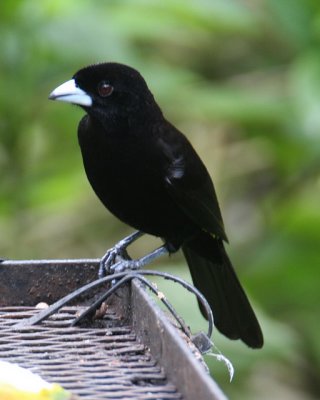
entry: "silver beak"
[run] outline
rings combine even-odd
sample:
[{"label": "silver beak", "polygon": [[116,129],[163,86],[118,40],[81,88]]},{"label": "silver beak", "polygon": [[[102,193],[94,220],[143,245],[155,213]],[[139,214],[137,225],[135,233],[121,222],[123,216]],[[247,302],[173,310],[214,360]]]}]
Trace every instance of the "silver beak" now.
[{"label": "silver beak", "polygon": [[72,79],[62,84],[52,91],[49,96],[49,99],[54,100],[62,101],[82,106],[91,107],[93,102],[91,97],[84,91],[78,87],[77,87],[74,79]]}]

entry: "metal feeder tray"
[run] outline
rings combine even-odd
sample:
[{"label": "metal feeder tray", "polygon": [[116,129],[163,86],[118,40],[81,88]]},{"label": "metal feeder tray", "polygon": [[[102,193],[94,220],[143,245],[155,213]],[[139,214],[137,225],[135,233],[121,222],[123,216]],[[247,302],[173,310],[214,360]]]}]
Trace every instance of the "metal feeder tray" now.
[{"label": "metal feeder tray", "polygon": [[99,266],[98,260],[39,260],[35,261],[4,261],[0,263],[0,359],[18,364],[33,371],[49,381],[58,383],[82,399],[156,399],[225,400],[225,396],[210,376],[201,356],[195,347],[167,317],[150,296],[141,283],[135,279],[114,294],[105,306],[103,319],[92,319],[82,322],[80,326],[70,327],[71,321],[89,305],[97,293],[83,296],[77,300],[77,304],[65,307],[38,325],[15,328],[14,324],[39,312],[36,305],[42,302],[51,304],[76,289],[96,279]]}]

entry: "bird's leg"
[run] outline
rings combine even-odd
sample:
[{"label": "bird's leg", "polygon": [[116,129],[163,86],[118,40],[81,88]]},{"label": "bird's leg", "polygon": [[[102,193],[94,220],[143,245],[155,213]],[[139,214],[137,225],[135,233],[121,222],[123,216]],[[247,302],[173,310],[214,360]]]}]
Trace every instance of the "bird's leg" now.
[{"label": "bird's leg", "polygon": [[148,254],[144,256],[139,259],[133,260],[129,258],[130,259],[124,259],[112,265],[109,269],[109,271],[113,273],[117,273],[122,272],[126,270],[136,270],[141,268],[164,255],[170,254],[166,244],[165,244],[160,247],[156,249]]},{"label": "bird's leg", "polygon": [[101,278],[111,271],[111,266],[116,263],[117,259],[121,258],[120,259],[119,264],[123,261],[127,261],[131,260],[131,259],[127,252],[127,247],[134,242],[139,238],[145,234],[141,231],[137,231],[132,234],[119,241],[116,245],[107,251],[105,255],[101,258],[99,270],[99,278]]}]

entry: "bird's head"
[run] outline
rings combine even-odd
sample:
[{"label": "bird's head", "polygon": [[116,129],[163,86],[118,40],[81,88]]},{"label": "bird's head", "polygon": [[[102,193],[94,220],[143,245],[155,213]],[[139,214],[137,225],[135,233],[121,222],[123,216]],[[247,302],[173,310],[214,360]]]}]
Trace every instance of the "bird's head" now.
[{"label": "bird's head", "polygon": [[145,116],[150,112],[161,112],[154,99],[145,81],[138,71],[125,65],[117,63],[102,63],[100,64],[91,65],[80,70],[74,75],[72,79],[59,86],[51,92],[49,99],[67,102],[81,106],[89,115],[100,119],[117,121],[118,118],[132,118],[132,116],[142,114]]}]

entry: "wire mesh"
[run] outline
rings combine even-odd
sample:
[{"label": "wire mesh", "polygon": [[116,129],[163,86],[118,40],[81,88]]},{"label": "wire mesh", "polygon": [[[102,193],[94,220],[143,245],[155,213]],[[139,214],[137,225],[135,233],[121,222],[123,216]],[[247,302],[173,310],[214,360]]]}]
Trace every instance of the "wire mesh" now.
[{"label": "wire mesh", "polygon": [[1,307],[0,312],[0,359],[16,363],[31,370],[49,381],[58,383],[83,399],[97,400],[104,399],[179,399],[183,398],[174,385],[169,382],[162,370],[146,347],[138,341],[132,327],[122,321],[123,317],[115,312],[113,308],[107,309],[103,320],[104,324],[100,321],[89,327],[71,327],[70,322],[83,311],[83,307],[65,307],[45,321],[40,325],[23,327],[18,329],[13,326],[21,320],[32,316],[40,310],[33,307]]}]

